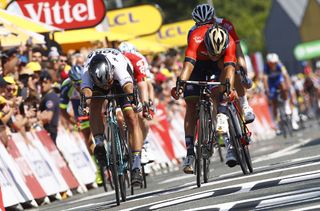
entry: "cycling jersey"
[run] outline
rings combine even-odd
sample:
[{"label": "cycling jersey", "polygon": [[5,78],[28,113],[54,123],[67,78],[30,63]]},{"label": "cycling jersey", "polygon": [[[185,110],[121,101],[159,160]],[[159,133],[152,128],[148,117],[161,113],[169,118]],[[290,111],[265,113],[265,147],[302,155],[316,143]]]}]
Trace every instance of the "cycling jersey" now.
[{"label": "cycling jersey", "polygon": [[[198,27],[194,30],[191,33],[189,39],[188,46],[185,53],[185,61],[192,62],[190,63],[196,64],[194,63],[198,60],[206,61],[204,60],[210,60],[210,58],[204,42],[204,38],[207,31],[211,26],[211,24],[206,24]],[[230,64],[230,63],[235,65],[236,61],[235,49],[236,47],[235,43],[232,37],[230,35],[229,37],[229,43],[222,58],[223,58],[224,64]]]},{"label": "cycling jersey", "polygon": [[60,97],[60,102],[59,107],[62,109],[67,109],[67,107],[70,101],[73,109],[74,117],[75,121],[76,121],[81,124],[79,125],[81,130],[85,129],[90,127],[89,122],[86,117],[79,121],[79,117],[80,117],[78,109],[80,105],[80,93],[76,90],[71,81],[70,78],[66,78],[68,79],[64,80],[61,86]]},{"label": "cycling jersey", "polygon": [[73,106],[74,115],[76,119],[79,117],[78,108],[80,104],[80,95],[73,85],[71,80],[68,78],[65,80],[64,80],[61,86],[60,99],[60,103],[59,105],[61,109],[67,109],[68,104],[71,100],[72,108]]},{"label": "cycling jersey", "polygon": [[118,50],[110,48],[104,48],[102,49],[98,49],[93,51],[88,55],[87,60],[84,66],[84,70],[83,74],[82,79],[81,89],[86,88],[94,89],[93,88],[94,85],[90,77],[88,69],[90,62],[94,55],[98,54],[102,54],[103,55],[109,60],[111,64],[114,68],[114,80],[119,82],[122,88],[125,84],[129,83],[133,83],[132,76],[131,78],[130,71],[132,74],[132,70],[129,63],[124,55]]},{"label": "cycling jersey", "polygon": [[126,56],[130,62],[131,62],[134,73],[134,77],[137,82],[140,82],[145,80],[146,76],[146,71],[148,67],[148,65],[146,62],[146,61],[142,55],[137,53],[138,52],[123,52],[124,56]]},{"label": "cycling jersey", "polygon": [[271,99],[275,99],[277,96],[277,91],[282,83],[285,81],[283,73],[283,68],[284,66],[280,64],[276,64],[275,69],[273,70],[271,70],[270,66],[267,64],[265,64],[264,69],[264,74],[267,75],[268,79],[269,94],[269,98]]},{"label": "cycling jersey", "polygon": [[[240,42],[240,40],[238,36],[232,23],[226,19],[222,18],[215,18],[215,23],[225,28],[228,32],[228,34],[232,37],[236,44]],[[202,25],[195,25],[189,30],[188,35],[188,42],[189,44],[189,39],[191,32],[195,30],[197,28],[201,26]]]}]

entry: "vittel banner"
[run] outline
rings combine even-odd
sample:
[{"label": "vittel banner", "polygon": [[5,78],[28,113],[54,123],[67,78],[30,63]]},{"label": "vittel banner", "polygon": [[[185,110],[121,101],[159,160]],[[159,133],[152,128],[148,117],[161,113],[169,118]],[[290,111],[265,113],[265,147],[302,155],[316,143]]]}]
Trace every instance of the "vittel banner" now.
[{"label": "vittel banner", "polygon": [[106,11],[105,6],[103,0],[36,0],[17,0],[12,2],[7,6],[7,10],[14,13],[28,17],[34,20],[40,21],[50,25],[65,29],[72,29],[87,28],[95,26],[101,22],[104,19]]}]

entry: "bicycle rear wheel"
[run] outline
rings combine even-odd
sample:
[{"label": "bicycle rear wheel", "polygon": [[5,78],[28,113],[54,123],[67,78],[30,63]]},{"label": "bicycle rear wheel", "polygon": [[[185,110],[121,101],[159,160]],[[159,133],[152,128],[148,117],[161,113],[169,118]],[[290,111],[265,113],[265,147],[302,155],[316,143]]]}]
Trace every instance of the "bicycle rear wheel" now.
[{"label": "bicycle rear wheel", "polygon": [[[229,127],[230,139],[234,149],[238,163],[239,164],[244,175],[248,174],[248,171],[246,163],[244,150],[242,146],[241,140],[239,135],[238,136],[235,130],[235,126],[236,122],[234,121],[239,121],[235,118],[237,118],[237,115],[233,116],[231,112],[230,111],[229,120],[228,118]],[[240,131],[238,131],[238,135],[239,133],[240,135]]]}]

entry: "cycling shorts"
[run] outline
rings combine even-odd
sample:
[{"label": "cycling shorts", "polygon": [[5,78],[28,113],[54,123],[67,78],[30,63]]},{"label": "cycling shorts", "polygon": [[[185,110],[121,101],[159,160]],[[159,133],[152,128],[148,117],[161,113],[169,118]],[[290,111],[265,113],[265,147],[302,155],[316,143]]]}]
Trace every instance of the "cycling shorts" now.
[{"label": "cycling shorts", "polygon": [[[205,81],[209,79],[214,74],[216,79],[219,79],[221,70],[218,67],[218,63],[210,60],[206,60],[204,61],[196,61],[194,68],[189,80],[194,81]],[[196,85],[186,85],[184,92],[184,98],[187,99],[192,97],[196,97],[200,96],[200,87]]]}]

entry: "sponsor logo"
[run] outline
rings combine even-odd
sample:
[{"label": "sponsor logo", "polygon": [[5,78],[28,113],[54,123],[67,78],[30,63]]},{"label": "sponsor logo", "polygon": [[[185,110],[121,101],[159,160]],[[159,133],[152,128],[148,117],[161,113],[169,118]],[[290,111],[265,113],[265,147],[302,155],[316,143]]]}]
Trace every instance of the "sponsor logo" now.
[{"label": "sponsor logo", "polygon": [[18,0],[10,3],[7,8],[8,11],[19,13],[19,8],[23,15],[30,18],[34,20],[43,22],[49,25],[51,25],[65,29],[73,29],[93,27],[101,22],[105,16],[106,11],[105,6],[103,0],[40,0],[36,1],[32,0]]},{"label": "sponsor logo", "polygon": [[204,39],[200,36],[197,36],[193,37],[193,38],[196,43],[201,43],[203,40]]}]

